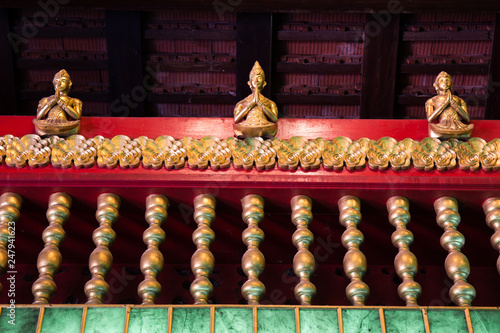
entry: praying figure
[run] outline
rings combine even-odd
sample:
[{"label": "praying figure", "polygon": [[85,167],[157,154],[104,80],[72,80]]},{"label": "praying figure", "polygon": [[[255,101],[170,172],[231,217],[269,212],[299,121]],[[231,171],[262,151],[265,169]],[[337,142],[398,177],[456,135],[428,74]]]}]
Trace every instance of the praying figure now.
[{"label": "praying figure", "polygon": [[234,111],[234,123],[233,128],[235,133],[238,138],[253,137],[271,137],[275,135],[277,131],[278,110],[275,103],[262,95],[261,92],[266,85],[264,73],[259,63],[256,61],[249,75],[249,79],[248,84],[253,93],[236,104]]},{"label": "praying figure", "polygon": [[[434,86],[438,95],[428,99],[425,105],[426,113],[429,124],[429,136],[434,138],[443,139],[455,138],[460,139],[465,139],[470,137],[474,124],[469,124],[470,120],[467,110],[467,106],[464,100],[456,96],[451,93],[453,86],[452,80],[450,75],[443,71],[436,78]],[[440,117],[437,123],[433,122]]]},{"label": "praying figure", "polygon": [[43,98],[39,102],[37,110],[37,117],[33,121],[35,128],[37,134],[41,136],[46,135],[50,135],[67,136],[78,133],[80,128],[80,121],[82,110],[82,102],[78,99],[69,97],[68,94],[72,84],[71,79],[67,71],[63,69],[55,74],[52,82],[55,90],[55,94],[51,96]]}]

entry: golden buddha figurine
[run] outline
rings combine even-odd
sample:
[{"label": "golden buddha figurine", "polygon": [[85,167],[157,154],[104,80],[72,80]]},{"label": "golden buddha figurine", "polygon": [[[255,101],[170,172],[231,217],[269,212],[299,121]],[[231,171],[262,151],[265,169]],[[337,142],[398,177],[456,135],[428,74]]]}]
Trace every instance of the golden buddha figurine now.
[{"label": "golden buddha figurine", "polygon": [[43,98],[39,102],[37,110],[37,117],[33,121],[36,132],[39,136],[46,135],[50,135],[67,136],[78,133],[80,128],[80,121],[82,110],[82,102],[78,99],[69,97],[68,94],[72,84],[69,74],[64,69],[55,74],[53,81],[55,91],[55,95]]},{"label": "golden buddha figurine", "polygon": [[265,80],[265,76],[260,64],[256,61],[249,75],[249,79],[248,84],[253,93],[236,104],[234,111],[234,119],[235,123],[233,127],[235,133],[238,138],[253,137],[271,137],[275,135],[277,131],[278,110],[275,103],[262,95],[261,92],[266,84]]},{"label": "golden buddha figurine", "polygon": [[[443,139],[455,138],[460,139],[465,139],[470,137],[474,124],[468,124],[471,121],[467,111],[467,106],[464,100],[456,96],[451,93],[453,86],[452,80],[450,75],[443,71],[436,78],[434,86],[438,95],[428,99],[425,105],[426,113],[429,124],[429,136],[434,138]],[[433,122],[439,117],[438,123]],[[465,125],[462,121],[466,123]]]}]

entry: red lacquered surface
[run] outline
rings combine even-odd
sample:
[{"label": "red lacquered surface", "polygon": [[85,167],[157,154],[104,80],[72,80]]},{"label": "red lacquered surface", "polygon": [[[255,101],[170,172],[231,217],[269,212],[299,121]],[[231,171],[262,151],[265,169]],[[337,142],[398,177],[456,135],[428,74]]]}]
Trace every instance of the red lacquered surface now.
[{"label": "red lacquered surface", "polygon": [[[498,305],[500,291],[496,287],[500,281],[494,265],[499,254],[490,245],[489,239],[494,232],[486,226],[481,204],[486,198],[500,195],[500,172],[465,172],[460,170],[423,172],[412,169],[402,172],[365,170],[335,172],[320,170],[311,172],[297,171],[239,171],[232,168],[220,171],[183,169],[179,170],[123,169],[56,169],[51,167],[15,169],[2,165],[0,169],[0,192],[12,191],[19,193],[25,200],[17,226],[16,251],[20,274],[20,302],[32,303],[30,288],[36,277],[36,258],[43,246],[41,235],[47,224],[45,217],[48,197],[56,191],[64,191],[73,197],[72,215],[65,225],[67,238],[61,249],[63,256],[63,272],[55,277],[60,288],[53,301],[57,303],[68,301],[84,303],[83,286],[88,279],[86,267],[89,255],[95,247],[90,236],[98,224],[95,219],[96,201],[99,194],[106,192],[117,193],[122,199],[120,217],[114,228],[118,237],[111,249],[116,264],[108,278],[115,291],[109,302],[137,302],[136,289],[142,277],[138,268],[140,258],[146,247],[142,241],[142,233],[147,227],[144,217],[145,199],[151,193],[161,193],[170,198],[169,216],[164,226],[167,236],[161,250],[165,256],[166,267],[160,278],[164,291],[158,303],[191,302],[188,288],[193,278],[189,266],[190,258],[195,249],[190,237],[196,226],[192,217],[192,203],[195,196],[202,193],[212,193],[217,199],[217,217],[213,225],[217,238],[211,248],[216,258],[216,267],[213,275],[215,287],[213,301],[220,303],[238,303],[241,298],[239,290],[243,277],[238,269],[245,248],[240,236],[246,226],[241,219],[241,197],[251,193],[262,195],[266,201],[266,216],[261,226],[267,236],[261,248],[266,258],[267,266],[262,278],[267,287],[266,303],[294,303],[293,288],[297,280],[291,270],[295,248],[291,242],[294,227],[290,220],[290,199],[299,193],[312,197],[314,220],[310,227],[317,239],[311,248],[319,267],[312,280],[319,289],[315,304],[347,304],[343,291],[349,280],[343,275],[342,262],[345,250],[339,241],[344,228],[338,223],[337,201],[344,195],[355,195],[361,199],[363,219],[359,227],[366,237],[361,249],[367,257],[369,270],[365,280],[373,290],[368,304],[402,305],[396,290],[399,282],[392,267],[396,250],[389,240],[394,229],[388,222],[385,201],[393,195],[406,196],[410,201],[411,222],[407,227],[414,233],[415,241],[411,249],[417,255],[421,269],[415,280],[423,285],[422,305],[447,305],[449,301],[443,298],[450,286],[443,265],[447,253],[438,243],[443,231],[435,223],[434,200],[445,195],[457,198],[462,221],[458,229],[467,237],[463,251],[471,262],[472,272],[469,280],[479,292],[474,305]],[[122,133],[134,138],[143,135],[153,138],[167,134],[179,138],[187,136],[200,138],[209,134],[224,138],[232,135],[232,119],[149,118],[84,118],[82,134],[88,137],[99,135],[110,137]],[[301,134],[309,138],[345,136],[355,139],[366,136],[374,140],[388,135],[399,140],[409,137],[419,141],[426,136],[426,121],[360,120],[325,120],[283,119],[280,123],[280,136],[286,138]],[[0,117],[0,136],[8,133],[19,136],[32,132],[31,117]],[[500,122],[477,121],[475,135],[489,141],[499,134]],[[5,293],[0,296],[0,304],[7,300]],[[0,281],[5,285],[5,275]]]},{"label": "red lacquered surface", "polygon": [[[233,122],[232,118],[191,118],[179,117],[157,118],[141,118],[93,117],[82,117],[80,134],[86,137],[92,137],[99,135],[110,137],[121,134],[134,138],[144,135],[153,138],[163,135],[170,135],[177,139],[185,137],[201,138],[210,135],[223,139],[234,135],[232,128]],[[303,136],[309,139],[321,137],[332,139],[338,136],[345,136],[355,140],[364,137],[376,140],[382,137],[389,136],[397,140],[408,138],[420,140],[428,136],[427,131],[427,120],[421,120],[338,119],[279,119],[277,137],[285,139],[295,136]],[[33,117],[25,116],[1,116],[0,121],[0,135],[11,134],[15,136],[22,136],[26,134],[34,134]],[[475,120],[472,136],[482,138],[487,141],[500,137],[499,133],[500,121]]]}]

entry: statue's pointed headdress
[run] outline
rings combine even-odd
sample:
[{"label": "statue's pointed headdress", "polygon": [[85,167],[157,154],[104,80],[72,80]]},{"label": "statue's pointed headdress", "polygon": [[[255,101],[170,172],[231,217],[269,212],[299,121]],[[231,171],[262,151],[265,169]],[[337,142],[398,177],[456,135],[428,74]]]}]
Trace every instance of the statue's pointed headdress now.
[{"label": "statue's pointed headdress", "polygon": [[436,90],[438,90],[438,82],[441,77],[447,77],[449,78],[451,83],[450,86],[450,92],[453,88],[453,82],[451,77],[447,72],[443,71],[441,71],[437,76],[433,85]]},{"label": "statue's pointed headdress", "polygon": [[[54,85],[63,77],[67,77],[69,80],[71,82],[71,78],[70,76],[65,69],[62,69],[54,75],[53,81],[52,81]],[[71,83],[70,84],[71,87]]]},{"label": "statue's pointed headdress", "polygon": [[265,79],[265,75],[263,70],[258,61],[257,60],[252,68],[252,69],[249,74],[249,78],[251,78],[254,73],[258,72],[262,73],[263,78]]}]

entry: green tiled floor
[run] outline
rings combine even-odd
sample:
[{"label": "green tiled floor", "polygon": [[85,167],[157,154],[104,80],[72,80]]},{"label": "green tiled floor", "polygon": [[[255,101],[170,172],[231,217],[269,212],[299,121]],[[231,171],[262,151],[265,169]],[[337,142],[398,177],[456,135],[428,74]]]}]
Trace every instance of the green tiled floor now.
[{"label": "green tiled floor", "polygon": [[[211,328],[211,312],[213,308],[214,320],[215,333],[253,333],[254,324],[253,307],[225,306],[209,307],[211,306],[172,307],[172,322],[169,324],[169,307],[152,307],[130,306],[128,333],[167,333],[170,324],[174,333],[209,333]],[[88,307],[84,333],[124,333],[127,310],[126,306],[113,306],[111,307]],[[41,333],[79,333],[84,307],[67,307],[45,306],[41,329]],[[299,307],[300,333],[339,333],[338,309],[334,307]],[[257,333],[279,333],[296,332],[296,307],[257,307]],[[345,333],[382,333],[379,308],[358,308],[342,307],[342,324]],[[422,311],[420,308],[383,308],[387,333],[425,333]],[[427,312],[431,333],[455,333],[468,332],[464,310],[451,307],[446,309],[440,308],[428,308]],[[15,307],[15,325],[10,324],[12,310],[4,306],[0,315],[0,333],[30,333],[36,331],[40,307]],[[492,308],[471,308],[469,313],[475,333],[500,333],[500,310]]]},{"label": "green tiled floor", "polygon": [[353,309],[343,308],[342,311],[344,333],[358,333],[362,332],[381,333],[381,324],[380,322],[379,311],[375,309]]}]

